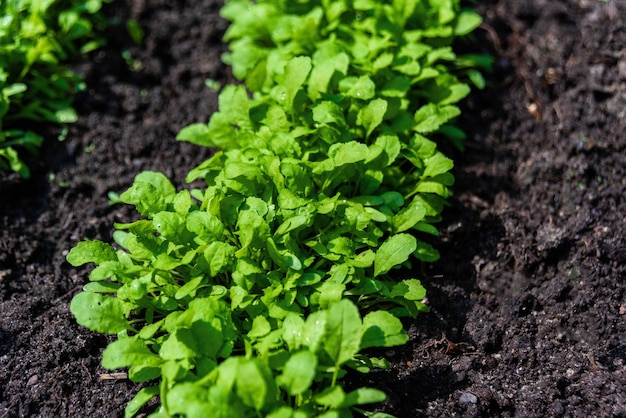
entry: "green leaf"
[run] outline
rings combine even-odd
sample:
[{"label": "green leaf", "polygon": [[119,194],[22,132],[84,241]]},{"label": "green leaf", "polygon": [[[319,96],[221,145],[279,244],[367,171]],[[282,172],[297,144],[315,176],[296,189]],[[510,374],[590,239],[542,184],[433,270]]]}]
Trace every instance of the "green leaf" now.
[{"label": "green leaf", "polygon": [[426,296],[426,291],[419,280],[415,279],[407,279],[395,285],[391,290],[390,297],[396,297],[400,296],[408,300],[423,300]]},{"label": "green leaf", "polygon": [[184,218],[180,215],[173,212],[162,211],[154,214],[153,221],[155,231],[168,240],[176,241],[180,237],[184,230],[185,226]]},{"label": "green leaf", "polygon": [[235,247],[223,242],[214,241],[205,250],[203,254],[205,259],[209,265],[209,272],[211,277],[215,277],[220,273],[230,268],[233,264],[235,260]]},{"label": "green leaf", "polygon": [[407,93],[411,87],[411,82],[409,78],[404,76],[396,76],[385,83],[381,92],[382,95],[389,97],[395,97],[402,98],[406,97]]},{"label": "green leaf", "polygon": [[266,239],[268,253],[274,262],[280,267],[284,269],[288,268],[298,271],[302,269],[302,262],[297,256],[286,250],[279,250],[276,245],[274,241],[270,236]]},{"label": "green leaf", "polygon": [[103,353],[102,364],[106,369],[112,370],[139,365],[143,365],[158,366],[163,363],[162,359],[148,348],[144,340],[134,337],[126,337],[118,339],[107,346]]},{"label": "green leaf", "polygon": [[[226,115],[230,122],[240,124],[240,126],[247,126],[249,123],[249,115],[250,101],[245,86],[241,85],[227,85],[222,91],[219,97],[219,109],[220,113]],[[213,145],[223,148],[217,144]]]},{"label": "green leaf", "polygon": [[473,11],[469,10],[464,10],[457,15],[455,24],[454,29],[454,34],[457,36],[462,36],[467,34],[471,32],[479,26],[482,22],[482,17]]},{"label": "green leaf", "polygon": [[24,92],[28,89],[27,85],[23,83],[12,83],[14,84],[10,84],[2,89],[2,94],[7,97],[18,94]]},{"label": "green leaf", "polygon": [[101,295],[97,293],[81,292],[73,298],[70,306],[70,310],[79,324],[84,326],[91,330],[103,333],[116,334],[124,330],[129,329],[129,325],[124,316],[123,302],[115,297]]},{"label": "green leaf", "polygon": [[346,288],[346,284],[334,282],[329,281],[321,282],[321,286],[318,287],[319,294],[319,298],[318,302],[321,308],[325,309],[338,302],[342,300],[343,294]]},{"label": "green leaf", "polygon": [[286,234],[290,232],[307,224],[310,218],[306,216],[295,216],[285,220],[276,230],[273,237],[278,237]]},{"label": "green leaf", "polygon": [[331,408],[337,408],[341,406],[346,399],[346,395],[342,387],[337,385],[325,389],[320,393],[315,396],[315,402],[326,407]]},{"label": "green leaf", "polygon": [[310,351],[304,350],[294,353],[289,359],[284,366],[282,374],[277,379],[277,383],[286,389],[288,393],[292,396],[298,395],[309,389],[316,375],[317,361],[317,357]]},{"label": "green leaf", "polygon": [[336,254],[343,255],[351,257],[354,254],[353,241],[347,237],[340,236],[332,239],[327,243],[327,247],[329,251]]},{"label": "green leaf", "polygon": [[261,411],[274,400],[277,390],[275,381],[268,367],[258,359],[254,358],[248,359],[242,358],[238,358],[236,381],[236,390],[237,394],[245,404],[253,408],[257,411]]},{"label": "green leaf", "polygon": [[390,347],[405,344],[408,340],[408,336],[399,319],[387,311],[375,311],[367,314],[363,319],[363,336],[361,342],[360,349],[372,347]]},{"label": "green leaf", "polygon": [[254,339],[258,339],[265,336],[269,334],[272,330],[271,324],[269,323],[268,319],[263,316],[256,316],[253,321],[252,326],[250,330],[247,334],[250,338]]},{"label": "green leaf", "polygon": [[331,146],[328,153],[336,168],[337,167],[348,164],[354,163],[365,160],[367,158],[369,151],[367,145],[355,141],[351,141],[346,143],[334,144]]},{"label": "green leaf", "polygon": [[444,105],[453,104],[458,102],[464,98],[470,93],[471,89],[468,84],[462,83],[454,83],[456,84],[447,85],[446,88],[448,91],[448,96],[438,102],[439,105]]},{"label": "green leaf", "polygon": [[439,233],[436,227],[426,221],[422,221],[420,222],[419,222],[413,226],[414,229],[434,236],[439,236]]},{"label": "green leaf", "polygon": [[136,176],[133,185],[127,190],[120,195],[120,200],[125,203],[134,205],[139,213],[145,216],[152,216],[157,213],[167,209],[167,204],[172,201],[176,191],[171,182],[162,173],[149,171],[144,171]]},{"label": "green leaf", "polygon": [[395,232],[402,232],[411,228],[424,219],[427,213],[427,211],[421,199],[414,198],[409,205],[404,208],[397,213],[392,220],[393,227]]},{"label": "green leaf", "polygon": [[71,249],[66,258],[71,265],[75,267],[91,262],[98,264],[104,263],[110,261],[117,261],[117,256],[115,251],[111,245],[100,241],[83,241],[78,243],[75,247]]},{"label": "green leaf", "polygon": [[467,75],[470,80],[474,85],[476,87],[481,90],[485,88],[487,83],[483,75],[479,70],[471,69],[467,71]]},{"label": "green leaf", "polygon": [[190,191],[185,189],[176,194],[173,201],[173,206],[175,211],[178,215],[185,216],[188,214],[192,206],[191,194]]},{"label": "green leaf", "polygon": [[411,235],[403,233],[391,236],[384,242],[376,252],[376,255],[374,263],[374,275],[375,277],[386,273],[394,267],[400,265],[408,260],[409,256],[417,249],[417,240]]},{"label": "green leaf", "polygon": [[324,340],[324,349],[333,361],[337,368],[350,360],[358,353],[361,341],[362,331],[362,322],[357,307],[347,299],[343,299],[329,308],[326,326],[326,337]]},{"label": "green leaf", "polygon": [[176,299],[180,300],[190,295],[194,295],[199,288],[204,278],[204,277],[200,276],[192,279],[179,288],[175,295]]},{"label": "green leaf", "polygon": [[363,126],[366,130],[366,137],[369,137],[372,132],[381,124],[387,110],[388,104],[386,100],[378,98],[370,101],[366,107],[359,111],[357,118],[357,124]]},{"label": "green leaf", "polygon": [[360,253],[353,258],[350,262],[351,265],[357,267],[361,268],[365,268],[370,267],[374,262],[375,258],[375,254],[370,248]]},{"label": "green leaf", "polygon": [[[362,76],[350,83],[349,89],[346,93],[347,96],[362,100],[368,100],[372,99],[375,95],[376,91],[376,87],[374,83],[369,76]],[[342,81],[349,80],[347,79],[343,79]]]},{"label": "green leaf", "polygon": [[396,418],[395,416],[382,412],[374,412],[364,411],[357,408],[355,408],[355,410],[363,414],[365,417],[370,418]]},{"label": "green leaf", "polygon": [[316,123],[326,125],[333,123],[341,127],[345,127],[347,126],[343,112],[343,111],[339,105],[333,102],[329,101],[323,101],[314,107],[313,108],[313,119]]},{"label": "green leaf", "polygon": [[179,328],[170,333],[166,340],[163,343],[159,351],[159,356],[165,360],[174,360],[191,359],[199,356],[199,351],[193,335],[190,329],[186,328]]},{"label": "green leaf", "polygon": [[385,393],[377,389],[362,387],[350,392],[346,395],[344,400],[341,404],[341,407],[351,407],[355,405],[359,405],[372,403],[383,402],[386,398]]},{"label": "green leaf", "polygon": [[269,414],[266,418],[311,418],[311,415],[307,413],[300,410],[295,410],[287,406],[283,406]]},{"label": "green leaf", "polygon": [[78,120],[78,116],[75,110],[70,107],[61,109],[54,111],[54,117],[53,121],[60,124],[67,123],[73,123]]},{"label": "green leaf", "polygon": [[311,58],[306,56],[301,56],[292,59],[286,66],[283,84],[286,89],[286,96],[285,101],[289,107],[293,106],[294,99],[298,91],[302,86],[307,78],[312,67]]},{"label": "green leaf", "polygon": [[[308,92],[309,96],[313,101],[329,91],[329,85],[332,79],[335,74],[346,74],[350,63],[350,58],[344,51],[343,53],[335,42],[330,41],[320,43],[313,55],[312,60],[313,66],[308,83]],[[346,6],[339,3],[333,3],[332,6]]]},{"label": "green leaf", "polygon": [[427,243],[418,240],[418,245],[416,250],[413,255],[418,259],[424,262],[433,262],[437,261],[440,257],[439,253],[434,247]]},{"label": "green leaf", "polygon": [[425,168],[424,172],[420,178],[434,177],[440,174],[446,173],[452,169],[454,164],[452,160],[446,157],[442,153],[438,152],[425,160]]},{"label": "green leaf", "polygon": [[142,388],[133,398],[127,405],[124,411],[124,418],[130,418],[134,417],[145,404],[155,397],[159,395],[160,388],[157,384],[157,386],[151,386]]},{"label": "green leaf", "polygon": [[282,325],[283,335],[283,339],[287,345],[290,352],[294,352],[301,347],[303,339],[302,334],[304,323],[304,319],[300,316],[296,314],[289,314],[284,320]]},{"label": "green leaf", "polygon": [[450,105],[445,105],[439,106],[433,103],[430,103],[419,108],[414,115],[415,124],[413,128],[417,133],[429,133],[434,132],[442,125],[460,114],[460,110],[458,107]]},{"label": "green leaf", "polygon": [[207,124],[203,123],[196,123],[187,126],[182,129],[176,136],[176,140],[190,142],[197,145],[206,146],[212,146],[209,137],[209,128]]},{"label": "green leaf", "polygon": [[93,293],[114,293],[122,286],[118,283],[114,283],[106,281],[100,282],[94,282],[88,283],[83,287],[83,291]]},{"label": "green leaf", "polygon": [[326,336],[326,323],[328,318],[327,311],[315,311],[308,316],[302,328],[302,345],[306,346],[313,352],[317,352]]},{"label": "green leaf", "polygon": [[202,243],[209,243],[217,240],[221,240],[224,230],[224,225],[218,217],[208,212],[200,211],[196,211],[188,214],[186,218],[186,227],[189,231],[193,232]]}]

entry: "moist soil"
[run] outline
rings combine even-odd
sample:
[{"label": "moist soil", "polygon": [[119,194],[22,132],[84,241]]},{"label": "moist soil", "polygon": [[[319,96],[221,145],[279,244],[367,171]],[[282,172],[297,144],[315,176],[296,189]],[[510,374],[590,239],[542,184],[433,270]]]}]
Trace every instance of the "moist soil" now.
[{"label": "moist soil", "polygon": [[[445,210],[438,244],[442,259],[418,273],[428,291],[429,312],[406,324],[411,337],[407,345],[380,353],[391,361],[392,369],[349,378],[385,390],[389,399],[377,409],[404,418],[425,416],[626,417],[626,148],[626,2],[619,0],[535,0],[521,1],[491,0],[476,5],[485,19],[472,45],[459,46],[495,55],[495,64],[486,89],[473,93],[465,102],[460,124],[468,134],[465,152],[443,147],[455,161],[456,184],[450,206]],[[113,224],[137,219],[130,207],[109,204],[108,192],[123,192],[141,170],[163,171],[180,188],[187,172],[209,156],[211,151],[173,140],[177,132],[189,123],[207,121],[216,106],[217,93],[204,86],[206,78],[229,84],[234,80],[219,58],[226,49],[220,38],[228,24],[217,15],[222,2],[207,0],[118,0],[105,8],[114,25],[105,33],[109,44],[75,66],[88,87],[75,99],[80,121],[70,126],[64,142],[54,140],[59,133],[51,127],[40,160],[32,160],[31,180],[0,173],[0,417],[119,417],[139,386],[100,367],[101,352],[111,339],[78,326],[69,312],[69,302],[87,280],[88,269],[73,269],[64,259],[70,249],[84,238],[112,241]],[[146,33],[142,45],[133,44],[123,24],[134,18]]]}]

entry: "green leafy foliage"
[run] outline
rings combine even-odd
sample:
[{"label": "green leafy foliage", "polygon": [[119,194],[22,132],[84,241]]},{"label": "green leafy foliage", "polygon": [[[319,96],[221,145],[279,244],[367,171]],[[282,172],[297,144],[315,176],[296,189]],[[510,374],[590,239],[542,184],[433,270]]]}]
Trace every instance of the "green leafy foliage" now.
[{"label": "green leafy foliage", "polygon": [[143,218],[128,224],[116,224],[115,245],[87,240],[71,250],[66,259],[74,265],[96,263],[83,292],[75,297],[70,307],[78,322],[96,331],[119,335],[103,354],[103,366],[112,369],[129,367],[129,377],[136,382],[158,381],[157,385],[142,389],[128,407],[125,414],[132,417],[151,397],[160,396],[161,405],[152,417],[180,416],[253,417],[349,417],[367,404],[384,400],[384,393],[366,386],[346,392],[340,380],[351,369],[358,373],[385,366],[385,359],[370,358],[363,350],[404,344],[408,339],[399,317],[415,317],[424,310],[425,290],[417,278],[398,279],[398,269],[438,259],[438,253],[427,240],[438,233],[436,227],[453,183],[452,163],[427,136],[456,132],[452,124],[460,110],[455,106],[470,90],[453,72],[463,73],[450,46],[454,37],[467,34],[481,22],[475,12],[460,10],[456,1],[265,1],[229,0],[222,14],[234,22],[226,35],[233,49],[226,58],[246,85],[224,87],[219,98],[219,109],[207,123],[184,127],[177,139],[220,149],[211,158],[189,172],[187,181],[203,179],[205,187],[178,191],[162,173],[142,172],[119,200],[134,206]]},{"label": "green leafy foliage", "polygon": [[[309,99],[313,101],[338,89],[342,94],[366,103],[356,109],[364,120],[357,121],[369,136],[373,128],[382,122],[381,116],[398,130],[412,129],[420,133],[433,132],[447,125],[459,112],[455,104],[469,94],[469,88],[460,78],[472,81],[476,86],[484,86],[484,81],[475,67],[490,68],[491,62],[488,57],[467,55],[458,57],[451,48],[452,42],[459,36],[467,35],[481,23],[481,18],[471,9],[460,10],[459,0],[411,1],[404,0],[381,2],[354,0],[335,2],[324,0],[305,0],[296,2],[264,0],[229,0],[222,10],[222,15],[232,22],[225,36],[232,48],[224,57],[224,61],[232,65],[234,74],[253,92],[269,92],[284,75],[287,63],[299,55],[311,56],[312,62],[311,77],[306,91]],[[439,131],[461,147],[462,136],[451,134],[446,128]]]},{"label": "green leafy foliage", "polygon": [[81,80],[64,65],[67,60],[80,53],[85,53],[98,47],[101,42],[94,36],[94,24],[100,21],[97,15],[103,0],[3,0],[0,4],[0,169],[11,170],[19,173],[24,177],[29,177],[29,170],[18,154],[18,149],[35,155],[43,140],[41,136],[26,127],[34,122],[62,124],[74,122],[77,116],[71,105],[74,93],[81,88]]}]

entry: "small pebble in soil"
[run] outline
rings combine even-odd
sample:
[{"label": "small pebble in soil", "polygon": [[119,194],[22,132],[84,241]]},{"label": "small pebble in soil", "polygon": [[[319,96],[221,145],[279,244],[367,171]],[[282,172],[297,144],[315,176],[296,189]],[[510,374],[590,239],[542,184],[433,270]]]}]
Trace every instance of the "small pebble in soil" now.
[{"label": "small pebble in soil", "polygon": [[478,400],[477,396],[471,393],[467,392],[463,392],[459,394],[459,402],[461,405],[465,405],[476,404]]}]

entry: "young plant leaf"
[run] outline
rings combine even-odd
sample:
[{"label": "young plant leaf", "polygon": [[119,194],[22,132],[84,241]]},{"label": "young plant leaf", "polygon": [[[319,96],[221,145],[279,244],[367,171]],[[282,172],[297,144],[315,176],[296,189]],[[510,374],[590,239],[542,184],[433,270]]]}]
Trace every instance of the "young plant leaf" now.
[{"label": "young plant leaf", "polygon": [[390,347],[405,344],[408,340],[408,336],[399,319],[387,311],[375,311],[367,314],[363,319],[363,327],[364,331],[362,337],[360,349],[372,347]]},{"label": "young plant leaf", "polygon": [[81,292],[73,298],[70,306],[70,310],[79,324],[84,326],[93,331],[111,334],[116,334],[124,330],[129,329],[129,324],[124,315],[123,302],[116,298],[109,296],[105,296],[97,293]]},{"label": "young plant leaf", "polygon": [[124,418],[131,418],[136,415],[143,406],[152,399],[159,394],[160,388],[157,384],[157,386],[151,386],[145,387],[138,391],[131,401],[129,402],[124,411]]},{"label": "young plant leaf", "polygon": [[324,341],[324,348],[333,361],[335,366],[338,367],[350,360],[353,359],[359,350],[362,334],[362,322],[357,307],[347,299],[343,299],[329,308],[326,324],[326,337]]},{"label": "young plant leaf", "polygon": [[392,236],[385,241],[376,252],[374,263],[374,276],[376,277],[386,273],[393,268],[407,261],[409,256],[417,249],[417,241],[413,236],[405,233],[401,233]]},{"label": "young plant leaf", "polygon": [[371,134],[382,122],[389,103],[383,99],[374,99],[364,108],[358,113],[357,123],[365,128],[366,132],[366,137],[369,137]]},{"label": "young plant leaf", "polygon": [[291,396],[298,395],[309,389],[317,373],[316,369],[318,362],[317,357],[310,351],[304,350],[294,353],[285,364],[282,374],[277,379],[277,383],[286,389]]},{"label": "young plant leaf", "polygon": [[78,243],[75,247],[71,249],[66,258],[71,265],[76,267],[91,262],[98,264],[105,263],[109,261],[117,261],[117,256],[114,249],[110,245],[100,241],[83,241]]},{"label": "young plant leaf", "polygon": [[285,96],[286,105],[290,107],[293,106],[294,100],[297,93],[304,83],[307,78],[312,67],[311,58],[306,56],[301,56],[292,59],[286,66],[283,84],[286,89],[286,98]]}]

